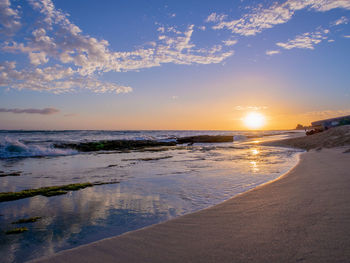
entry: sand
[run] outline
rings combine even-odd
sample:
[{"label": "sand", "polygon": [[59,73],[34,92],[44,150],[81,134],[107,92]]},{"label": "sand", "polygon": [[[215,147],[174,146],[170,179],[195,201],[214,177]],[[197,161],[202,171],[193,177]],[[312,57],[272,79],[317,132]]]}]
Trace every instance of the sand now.
[{"label": "sand", "polygon": [[344,153],[349,147],[317,150],[313,150],[302,154],[298,165],[280,179],[274,181],[237,196],[216,206],[190,214],[156,225],[61,252],[51,257],[37,260],[37,262],[160,262],[312,262],[350,262],[350,153]]},{"label": "sand", "polygon": [[308,150],[313,149],[329,148],[345,146],[350,144],[350,125],[346,125],[344,126],[336,127],[323,132],[319,133],[313,135],[300,137],[277,141],[272,141],[263,143],[263,145],[274,146],[279,146],[299,148]]}]

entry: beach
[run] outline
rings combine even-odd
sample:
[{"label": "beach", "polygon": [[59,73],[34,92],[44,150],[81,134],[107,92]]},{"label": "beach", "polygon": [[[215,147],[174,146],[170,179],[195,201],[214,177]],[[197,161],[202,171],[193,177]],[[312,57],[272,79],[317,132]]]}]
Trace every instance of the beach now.
[{"label": "beach", "polygon": [[47,262],[199,263],[266,262],[350,262],[350,97],[349,80],[350,56],[350,0],[206,1],[131,1],[0,0],[0,263]]},{"label": "beach", "polygon": [[73,131],[1,131],[0,146],[0,257],[3,263],[23,262],[53,255],[61,251],[77,247],[160,223],[216,205],[237,195],[280,177],[296,165],[300,154],[304,150],[269,146],[261,146],[256,143],[267,140],[278,140],[303,136],[303,132],[290,130],[282,131],[92,131],[79,130]]},{"label": "beach", "polygon": [[[72,249],[60,252],[52,257],[39,259],[34,262],[347,262],[350,257],[350,211],[349,206],[350,198],[349,191],[350,183],[349,168],[350,154],[347,146],[325,149],[320,149],[321,145],[316,149],[301,154],[299,164],[282,177],[278,179],[232,198],[218,205],[162,223]],[[346,137],[349,126],[346,126],[342,135]],[[328,139],[338,141],[335,136]],[[311,140],[316,137],[311,137],[302,140]],[[328,147],[335,146],[329,143]]]}]

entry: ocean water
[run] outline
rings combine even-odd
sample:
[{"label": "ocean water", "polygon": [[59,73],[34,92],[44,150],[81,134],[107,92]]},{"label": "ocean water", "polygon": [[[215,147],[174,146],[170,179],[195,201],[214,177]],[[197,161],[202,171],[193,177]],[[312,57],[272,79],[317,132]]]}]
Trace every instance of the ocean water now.
[{"label": "ocean water", "polygon": [[[37,196],[19,200],[0,203],[0,254],[1,262],[20,262],[52,254],[61,250],[67,249],[134,230],[215,205],[240,193],[277,178],[292,168],[297,162],[300,151],[295,149],[261,146],[259,142],[304,135],[298,131],[263,131],[259,132],[225,131],[0,131],[0,169],[3,173],[20,172],[21,176],[12,176],[0,177],[0,192],[11,192],[49,186],[88,182],[119,182],[114,184],[100,185],[53,197]],[[71,149],[54,149],[54,143],[85,142],[104,140],[148,140],[171,141],[177,138],[196,135],[232,135],[234,142],[224,143],[196,143],[192,145],[183,144],[175,146],[159,147],[151,151],[135,150],[121,152],[115,151],[92,152],[84,153]],[[12,224],[16,220],[36,216],[42,217],[36,223]],[[27,227],[28,231],[18,234],[6,235],[5,232],[15,227]]]}]

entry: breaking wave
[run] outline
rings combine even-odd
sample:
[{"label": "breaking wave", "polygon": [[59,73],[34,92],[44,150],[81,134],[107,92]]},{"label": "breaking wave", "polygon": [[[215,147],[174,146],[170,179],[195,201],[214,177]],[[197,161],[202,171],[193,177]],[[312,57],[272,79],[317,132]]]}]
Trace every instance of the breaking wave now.
[{"label": "breaking wave", "polygon": [[56,149],[49,145],[48,146],[21,142],[21,141],[9,137],[5,137],[0,139],[0,158],[28,157],[56,156],[65,155],[69,155],[76,154],[77,151],[70,149]]}]

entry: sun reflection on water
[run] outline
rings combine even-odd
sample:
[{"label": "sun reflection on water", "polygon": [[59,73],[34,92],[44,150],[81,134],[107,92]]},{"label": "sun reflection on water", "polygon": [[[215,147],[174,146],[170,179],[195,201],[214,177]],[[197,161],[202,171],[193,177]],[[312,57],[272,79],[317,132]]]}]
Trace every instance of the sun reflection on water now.
[{"label": "sun reflection on water", "polygon": [[257,144],[261,143],[261,140],[254,140],[249,143],[255,144]]},{"label": "sun reflection on water", "polygon": [[252,161],[250,162],[252,171],[255,173],[259,171],[259,169],[256,161]]},{"label": "sun reflection on water", "polygon": [[257,149],[252,149],[251,151],[253,155],[257,155],[261,152]]}]

